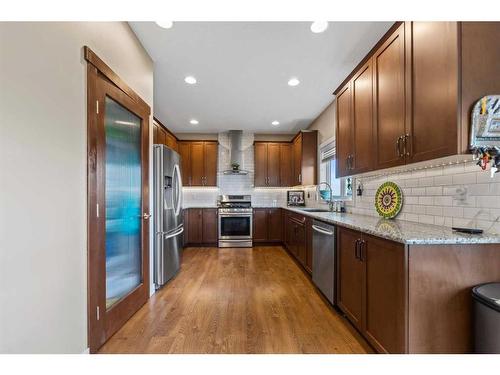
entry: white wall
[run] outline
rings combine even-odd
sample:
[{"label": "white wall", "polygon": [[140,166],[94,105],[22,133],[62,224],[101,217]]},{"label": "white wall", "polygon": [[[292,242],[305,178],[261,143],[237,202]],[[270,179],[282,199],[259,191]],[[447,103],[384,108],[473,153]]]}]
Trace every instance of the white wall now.
[{"label": "white wall", "polygon": [[153,63],[126,23],[0,23],[0,292],[0,352],[81,353],[87,348],[86,271],[87,267],[86,212],[86,64],[83,58],[82,47],[87,44],[152,107],[153,99]]}]

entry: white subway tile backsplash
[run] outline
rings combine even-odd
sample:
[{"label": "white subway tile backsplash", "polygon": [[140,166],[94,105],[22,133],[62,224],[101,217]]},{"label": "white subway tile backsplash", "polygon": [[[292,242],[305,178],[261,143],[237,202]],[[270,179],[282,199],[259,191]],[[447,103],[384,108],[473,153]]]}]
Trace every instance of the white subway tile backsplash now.
[{"label": "white subway tile backsplash", "polygon": [[474,173],[468,173],[453,175],[453,184],[475,184],[477,180],[477,173],[472,172]]},{"label": "white subway tile backsplash", "polygon": [[444,175],[442,176],[438,176],[434,177],[434,185],[436,186],[451,185],[453,180],[453,176],[451,175]]}]

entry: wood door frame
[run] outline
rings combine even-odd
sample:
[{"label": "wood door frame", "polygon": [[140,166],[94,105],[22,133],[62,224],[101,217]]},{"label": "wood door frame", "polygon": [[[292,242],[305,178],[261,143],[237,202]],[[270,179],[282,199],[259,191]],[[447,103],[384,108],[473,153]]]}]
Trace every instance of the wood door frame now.
[{"label": "wood door frame", "polygon": [[[84,57],[87,62],[87,177],[87,284],[87,325],[88,345],[91,353],[95,353],[106,340],[106,327],[104,319],[97,319],[97,307],[105,291],[105,287],[100,279],[105,271],[105,253],[99,250],[105,247],[105,235],[102,231],[102,226],[97,218],[97,205],[104,194],[104,186],[99,186],[98,182],[103,180],[105,171],[103,163],[97,163],[104,155],[104,149],[99,147],[98,138],[99,131],[98,124],[100,114],[98,114],[99,80],[103,80],[125,94],[139,109],[143,115],[142,119],[143,125],[141,131],[141,159],[149,166],[149,156],[150,151],[149,138],[150,116],[151,110],[148,104],[144,101],[88,47],[84,46]],[[142,225],[142,248],[144,252],[143,257],[142,271],[143,283],[149,298],[149,225]],[[149,167],[141,175],[143,189],[141,193],[142,207],[142,212],[149,212]],[[99,315],[103,316],[106,312],[105,308]],[[113,327],[114,331],[118,327]]]}]

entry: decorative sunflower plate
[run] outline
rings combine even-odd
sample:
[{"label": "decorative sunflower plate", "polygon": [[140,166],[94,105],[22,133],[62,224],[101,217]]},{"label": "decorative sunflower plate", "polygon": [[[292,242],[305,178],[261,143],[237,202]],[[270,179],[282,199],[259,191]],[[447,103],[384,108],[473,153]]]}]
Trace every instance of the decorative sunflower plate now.
[{"label": "decorative sunflower plate", "polygon": [[378,189],[375,195],[375,207],[379,215],[384,218],[388,219],[396,217],[399,213],[402,207],[403,199],[402,193],[398,185],[392,182],[384,182]]}]

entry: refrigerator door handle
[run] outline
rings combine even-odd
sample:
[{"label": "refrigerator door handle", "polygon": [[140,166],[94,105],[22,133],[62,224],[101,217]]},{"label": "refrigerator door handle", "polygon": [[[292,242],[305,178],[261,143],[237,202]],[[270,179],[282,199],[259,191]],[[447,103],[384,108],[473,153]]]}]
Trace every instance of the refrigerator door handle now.
[{"label": "refrigerator door handle", "polygon": [[166,235],[165,234],[164,239],[167,239],[178,236],[179,234],[183,233],[184,229],[184,227],[181,227],[180,229],[175,232],[171,234]]},{"label": "refrigerator door handle", "polygon": [[182,205],[182,182],[180,173],[180,169],[178,164],[175,164],[174,169],[174,174],[175,178],[174,185],[176,192],[177,201],[172,203],[175,209],[175,216],[178,216],[180,213]]}]

